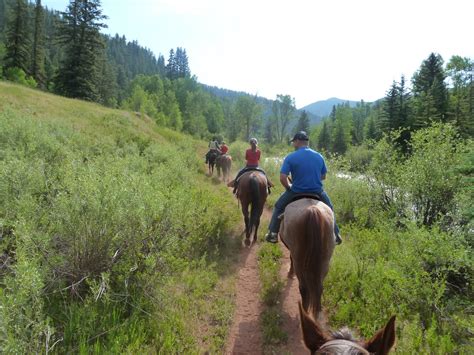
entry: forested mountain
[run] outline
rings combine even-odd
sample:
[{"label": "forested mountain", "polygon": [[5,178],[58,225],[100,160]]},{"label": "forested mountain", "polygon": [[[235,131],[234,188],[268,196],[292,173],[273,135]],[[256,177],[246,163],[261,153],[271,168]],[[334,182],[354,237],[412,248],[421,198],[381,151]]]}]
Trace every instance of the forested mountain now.
[{"label": "forested mountain", "polygon": [[331,112],[334,106],[340,105],[348,102],[350,107],[356,107],[357,101],[344,100],[337,98],[328,98],[330,99],[318,101],[305,106],[301,109],[320,117],[328,117]]}]

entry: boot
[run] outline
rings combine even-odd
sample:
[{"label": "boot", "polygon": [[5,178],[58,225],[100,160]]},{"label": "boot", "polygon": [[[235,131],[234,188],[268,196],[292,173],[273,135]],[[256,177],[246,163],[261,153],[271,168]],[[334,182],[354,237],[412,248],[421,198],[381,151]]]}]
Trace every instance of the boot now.
[{"label": "boot", "polygon": [[278,233],[268,231],[268,232],[265,236],[266,241],[272,243],[277,243],[278,241]]},{"label": "boot", "polygon": [[335,239],[335,243],[336,245],[340,245],[342,243],[342,239],[339,233],[338,233],[334,236],[336,237]]},{"label": "boot", "polygon": [[235,180],[233,180],[228,183],[227,184],[228,187],[234,187]]}]

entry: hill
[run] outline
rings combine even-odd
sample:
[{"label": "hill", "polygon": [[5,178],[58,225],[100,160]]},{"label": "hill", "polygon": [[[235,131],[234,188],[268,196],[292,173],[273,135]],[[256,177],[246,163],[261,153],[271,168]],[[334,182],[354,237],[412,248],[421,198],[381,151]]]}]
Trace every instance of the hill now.
[{"label": "hill", "polygon": [[330,99],[319,101],[313,103],[303,107],[301,110],[305,110],[316,116],[323,117],[327,117],[331,112],[333,106],[335,106],[346,103],[349,103],[350,107],[355,107],[358,101],[353,101],[345,100],[337,98],[330,98]]},{"label": "hill", "polygon": [[[158,126],[147,116],[108,108],[95,104],[62,97],[0,81],[0,234],[0,335],[0,353],[46,353],[49,341],[58,353],[120,353],[125,349],[131,353],[220,353],[232,312],[232,286],[226,285],[231,291],[220,295],[218,270],[229,270],[229,258],[222,250],[232,250],[229,234],[237,220],[238,210],[221,208],[234,202],[224,185],[214,186],[203,173],[202,154],[207,146],[191,137]],[[195,317],[196,312],[208,315],[206,319]]]}]

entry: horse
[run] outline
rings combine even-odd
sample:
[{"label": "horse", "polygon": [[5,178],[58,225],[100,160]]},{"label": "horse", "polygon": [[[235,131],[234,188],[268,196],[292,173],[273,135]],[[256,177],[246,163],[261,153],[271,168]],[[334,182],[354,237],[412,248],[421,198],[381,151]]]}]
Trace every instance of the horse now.
[{"label": "horse", "polygon": [[212,176],[214,171],[214,167],[216,163],[216,160],[219,155],[219,153],[218,152],[214,150],[210,150],[208,153],[208,162],[209,176]]},{"label": "horse", "polygon": [[[249,247],[251,243],[250,238],[253,231],[254,233],[252,243],[255,243],[257,239],[257,234],[263,209],[268,195],[267,180],[265,174],[259,171],[247,171],[239,179],[236,195],[240,202],[242,207],[242,212],[244,217],[245,227],[245,245]],[[249,205],[251,205],[250,218],[249,215]]]},{"label": "horse", "polygon": [[373,337],[368,340],[355,340],[349,330],[345,328],[337,332],[329,332],[322,327],[318,321],[313,320],[303,308],[301,302],[299,302],[300,317],[303,336],[305,344],[312,354],[370,354],[383,355],[388,354],[390,350],[393,346],[395,341],[395,316],[392,316],[385,326],[378,331]]},{"label": "horse", "polygon": [[221,174],[220,172],[222,168],[223,181],[228,183],[232,163],[232,159],[230,155],[226,154],[217,157],[216,161],[216,165],[219,178]]},{"label": "horse", "polygon": [[321,309],[321,300],[323,289],[323,281],[327,274],[331,257],[335,246],[334,223],[334,216],[332,210],[325,203],[313,198],[301,198],[287,205],[281,218],[280,235],[281,240],[289,250],[291,262],[288,276],[292,278],[295,273],[299,283],[299,290],[302,298],[303,306],[306,311],[311,311],[316,320]]}]

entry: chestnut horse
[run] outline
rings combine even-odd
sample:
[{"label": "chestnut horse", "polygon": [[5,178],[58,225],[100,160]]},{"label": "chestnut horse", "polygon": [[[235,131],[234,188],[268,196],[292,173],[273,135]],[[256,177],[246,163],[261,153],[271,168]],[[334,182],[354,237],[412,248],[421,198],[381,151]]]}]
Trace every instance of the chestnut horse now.
[{"label": "chestnut horse", "polygon": [[[245,245],[248,246],[251,244],[250,237],[253,231],[254,234],[252,243],[255,243],[257,239],[257,234],[260,222],[260,220],[267,197],[268,193],[266,176],[262,172],[256,171],[247,171],[239,179],[236,195],[241,204],[245,223]],[[249,216],[249,206],[251,206],[250,217]]]},{"label": "chestnut horse", "polygon": [[350,332],[347,328],[343,329],[338,332],[329,332],[324,329],[317,320],[313,320],[305,311],[299,302],[300,316],[304,342],[312,354],[370,354],[383,355],[388,354],[395,341],[395,316],[392,316],[384,328],[380,329],[370,340],[355,340]]},{"label": "chestnut horse", "polygon": [[321,309],[321,300],[323,288],[323,281],[329,269],[329,263],[335,246],[334,223],[334,216],[332,210],[326,204],[313,198],[302,198],[289,204],[281,218],[280,237],[290,252],[291,263],[289,277],[295,273],[299,283],[299,287],[304,309],[311,312],[316,320]]},{"label": "chestnut horse", "polygon": [[220,173],[222,168],[223,181],[226,183],[228,182],[232,163],[232,159],[230,155],[226,154],[217,157],[216,161],[216,165],[219,178],[221,174]]}]

